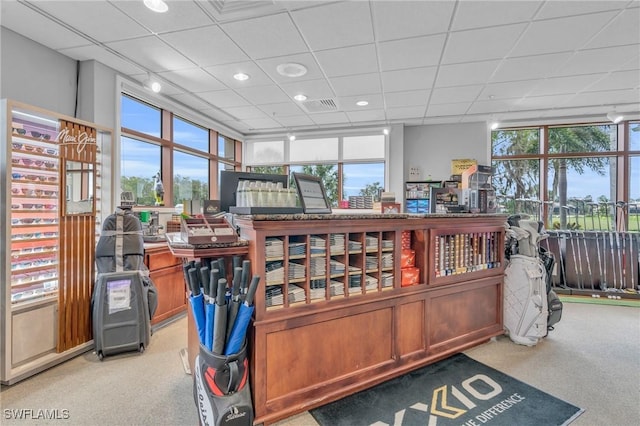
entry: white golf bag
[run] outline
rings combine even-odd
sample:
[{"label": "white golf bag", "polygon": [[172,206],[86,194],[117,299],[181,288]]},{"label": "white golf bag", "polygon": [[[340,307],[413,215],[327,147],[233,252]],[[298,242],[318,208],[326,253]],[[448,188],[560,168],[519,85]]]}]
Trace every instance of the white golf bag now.
[{"label": "white golf bag", "polygon": [[554,261],[549,253],[542,253],[538,242],[548,236],[541,233],[541,223],[533,220],[523,220],[518,217],[510,217],[509,222],[510,227],[507,231],[508,240],[506,254],[508,261],[505,271],[503,319],[504,327],[510,338],[514,343],[530,346],[536,345],[541,338],[545,337],[554,324],[560,320],[562,305],[550,287],[549,275],[553,267]]}]

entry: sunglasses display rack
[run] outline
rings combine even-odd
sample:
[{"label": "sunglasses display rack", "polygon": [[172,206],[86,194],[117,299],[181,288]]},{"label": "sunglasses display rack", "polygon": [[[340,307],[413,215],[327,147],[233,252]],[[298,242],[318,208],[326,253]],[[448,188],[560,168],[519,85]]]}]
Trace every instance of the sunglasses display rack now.
[{"label": "sunglasses display rack", "polygon": [[102,221],[101,212],[112,211],[110,191],[101,191],[103,175],[101,150],[112,142],[112,130],[104,127],[12,100],[2,99],[0,103],[0,131],[4,142],[0,150],[0,171],[5,178],[0,196],[0,238],[4,260],[0,287],[0,383],[9,385],[90,349],[93,345],[91,323],[91,301],[95,272],[95,248]]},{"label": "sunglasses display rack", "polygon": [[11,248],[11,303],[15,305],[27,303],[36,299],[55,298],[58,288],[58,257],[60,181],[59,173],[60,167],[58,147],[54,143],[56,132],[55,127],[45,127],[38,122],[38,129],[34,131],[36,123],[30,126],[27,122],[12,122],[11,157]]}]

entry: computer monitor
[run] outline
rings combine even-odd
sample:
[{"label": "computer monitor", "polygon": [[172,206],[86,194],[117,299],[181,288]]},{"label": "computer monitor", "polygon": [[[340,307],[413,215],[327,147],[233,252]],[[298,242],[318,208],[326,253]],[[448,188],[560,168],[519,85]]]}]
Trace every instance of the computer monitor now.
[{"label": "computer monitor", "polygon": [[270,174],[260,173],[242,172],[223,170],[221,172],[219,186],[220,211],[229,212],[229,207],[236,206],[236,190],[240,181],[256,181],[282,183],[282,188],[288,188],[288,176],[280,174]]}]

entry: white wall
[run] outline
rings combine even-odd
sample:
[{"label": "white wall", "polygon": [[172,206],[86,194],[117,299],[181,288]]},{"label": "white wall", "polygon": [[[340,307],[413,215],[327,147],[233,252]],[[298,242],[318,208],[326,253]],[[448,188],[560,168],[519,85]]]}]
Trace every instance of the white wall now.
[{"label": "white wall", "polygon": [[405,180],[409,180],[409,167],[418,167],[421,173],[420,179],[426,180],[430,177],[435,180],[447,180],[451,174],[451,159],[476,159],[479,164],[490,164],[489,139],[489,132],[485,122],[480,123],[448,124],[439,125],[407,126],[404,130],[404,168],[402,172]]}]

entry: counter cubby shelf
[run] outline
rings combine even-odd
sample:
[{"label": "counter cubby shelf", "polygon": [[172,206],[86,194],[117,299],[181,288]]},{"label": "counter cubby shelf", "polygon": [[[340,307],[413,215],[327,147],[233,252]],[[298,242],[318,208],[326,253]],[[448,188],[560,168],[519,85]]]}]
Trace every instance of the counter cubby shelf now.
[{"label": "counter cubby shelf", "polygon": [[[248,241],[253,274],[262,277],[255,299],[254,325],[250,334],[250,362],[254,408],[257,423],[267,424],[343,397],[466,349],[502,333],[502,293],[504,265],[504,215],[372,215],[326,215],[236,216],[235,223],[239,226],[241,238]],[[407,261],[414,274],[411,281],[402,283]]]}]

